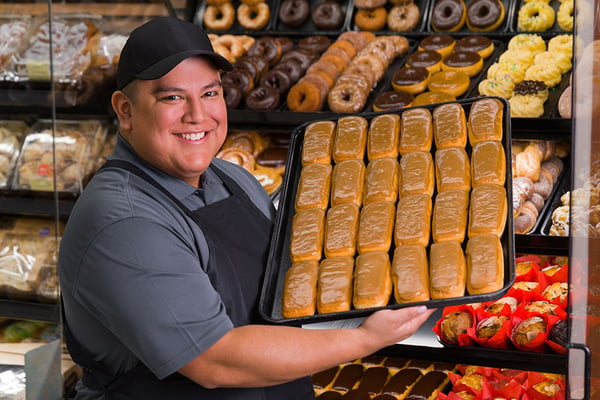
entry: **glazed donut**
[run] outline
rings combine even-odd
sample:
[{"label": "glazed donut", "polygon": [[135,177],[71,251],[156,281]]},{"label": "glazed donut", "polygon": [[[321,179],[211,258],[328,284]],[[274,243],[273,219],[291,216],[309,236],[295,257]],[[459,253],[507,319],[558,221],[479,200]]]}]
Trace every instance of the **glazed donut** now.
[{"label": "glazed donut", "polygon": [[345,69],[348,64],[347,60],[342,57],[338,55],[330,54],[325,54],[321,57],[320,57],[319,61],[330,63],[334,66],[340,74]]},{"label": "glazed donut", "polygon": [[252,172],[253,176],[258,180],[268,194],[271,195],[279,188],[280,188],[283,180],[282,176],[276,169],[267,167],[263,167],[257,164],[255,168]]},{"label": "glazed donut", "polygon": [[317,29],[328,30],[335,30],[340,28],[344,21],[345,15],[344,11],[339,3],[333,0],[327,0],[314,6],[311,15],[312,22]]},{"label": "glazed donut", "polygon": [[237,36],[241,42],[242,45],[246,52],[248,51],[250,47],[254,44],[255,40],[255,38],[251,36],[247,35],[237,35]]},{"label": "glazed donut", "polygon": [[542,81],[550,88],[554,87],[560,83],[562,78],[560,69],[556,66],[551,64],[534,64],[528,68],[525,72],[524,80],[533,80]]},{"label": "glazed donut", "polygon": [[355,26],[361,30],[370,31],[379,31],[384,29],[386,25],[387,21],[387,10],[383,7],[377,7],[379,8],[368,9],[366,8],[357,10],[354,17]]},{"label": "glazed donut", "polygon": [[455,101],[456,99],[455,97],[449,94],[444,92],[431,91],[427,91],[420,94],[415,97],[413,102],[413,106],[419,106]]},{"label": "glazed donut", "polygon": [[387,37],[390,38],[394,44],[395,50],[395,57],[397,57],[402,56],[407,53],[409,47],[409,43],[408,39],[404,36],[398,35],[391,35]]},{"label": "glazed donut", "polygon": [[474,51],[478,53],[483,59],[485,59],[492,55],[495,47],[493,41],[487,37],[478,35],[468,35],[458,40],[455,46],[455,51]]},{"label": "glazed donut", "polygon": [[386,67],[392,62],[396,55],[396,44],[391,36],[379,36],[373,41],[368,44],[361,52],[361,56],[370,55],[376,56],[383,62]]},{"label": "glazed donut", "polygon": [[327,51],[337,49],[339,49],[343,51],[347,54],[350,59],[352,59],[356,56],[357,52],[356,48],[349,41],[345,40],[341,39],[343,40],[337,40],[332,43],[328,48]]},{"label": "glazed donut", "polygon": [[316,81],[319,79],[317,75],[309,75],[304,77],[294,85],[290,89],[287,95],[287,105],[290,110],[300,112],[313,112],[320,111],[323,107],[326,96],[322,93],[323,89],[323,84],[327,91],[327,83],[320,84]]},{"label": "glazed donut", "polygon": [[321,35],[313,35],[302,38],[298,42],[298,48],[303,48],[307,49],[312,50],[320,54],[324,52],[331,44],[331,40],[327,36]]},{"label": "glazed donut", "polygon": [[248,55],[253,56],[260,56],[265,58],[268,62],[270,66],[272,66],[277,63],[280,59],[282,55],[282,49],[281,42],[273,37],[269,36],[263,36],[255,41],[253,45],[248,51]]},{"label": "glazed donut", "polygon": [[208,5],[205,9],[203,17],[203,22],[205,27],[212,30],[224,31],[230,29],[235,21],[235,10],[233,6],[229,1],[218,5]]},{"label": "glazed donut", "polygon": [[391,84],[394,90],[405,92],[415,95],[424,91],[427,89],[427,84],[430,77],[430,73],[425,67],[403,67],[395,72],[392,77]]},{"label": "glazed donut", "polygon": [[466,21],[466,7],[463,0],[436,0],[432,9],[431,16],[431,24],[434,31],[440,31],[455,32],[461,30]]},{"label": "glazed donut", "polygon": [[335,65],[322,59],[317,60],[317,61],[310,65],[306,72],[308,74],[314,73],[320,71],[331,77],[331,79],[335,81],[340,76],[341,72]]},{"label": "glazed donut", "polygon": [[251,172],[255,169],[255,159],[253,155],[247,151],[242,149],[233,147],[228,147],[230,148],[225,148],[219,151],[216,156],[218,158],[232,163],[238,165]]},{"label": "glazed donut", "polygon": [[360,68],[364,63],[370,68],[373,73],[375,81],[378,82],[381,80],[385,72],[386,68],[382,61],[378,57],[366,55],[359,55],[352,60],[352,64],[356,65]]},{"label": "glazed donut", "polygon": [[562,30],[572,32],[574,25],[574,19],[573,14],[574,4],[573,0],[564,0],[559,6],[557,14],[557,21],[559,26]]},{"label": "glazed donut", "polygon": [[228,86],[233,86],[239,88],[242,92],[243,97],[250,92],[254,87],[254,79],[251,72],[246,69],[237,67],[230,71],[226,72],[222,77],[222,81],[223,85]]},{"label": "glazed donut", "polygon": [[513,90],[513,95],[530,95],[538,97],[544,102],[548,99],[549,93],[548,87],[546,86],[544,82],[540,81],[525,80],[516,84]]},{"label": "glazed donut", "polygon": [[264,74],[261,78],[259,82],[259,86],[267,87],[271,87],[277,89],[281,95],[287,93],[292,84],[291,77],[281,69],[272,68]]},{"label": "glazed donut", "polygon": [[544,102],[539,98],[535,96],[527,95],[514,95],[509,100],[511,112],[511,118],[536,118],[541,117],[544,113]]},{"label": "glazed donut", "polygon": [[442,64],[442,70],[447,71],[461,71],[466,73],[470,78],[476,75],[483,69],[483,59],[477,52],[459,52],[455,51],[452,54],[445,58]]},{"label": "glazed donut", "polygon": [[242,27],[249,30],[259,30],[264,28],[269,21],[270,15],[270,8],[268,4],[264,2],[259,2],[259,3],[252,5],[244,3],[240,4],[237,9],[237,20]]},{"label": "glazed donut", "polygon": [[518,24],[518,28],[520,31],[535,32],[542,32],[546,31],[552,27],[555,21],[555,10],[549,5],[540,1],[532,1],[527,3],[523,3],[519,11],[517,20]]},{"label": "glazed donut", "polygon": [[388,13],[387,18],[387,26],[393,31],[401,32],[404,31],[411,31],[416,28],[420,20],[420,10],[418,6],[412,2],[405,5],[397,5],[392,7]]},{"label": "glazed donut", "polygon": [[223,46],[229,51],[234,62],[245,54],[247,50],[244,47],[240,38],[230,34],[225,34],[218,37],[215,44]]},{"label": "glazed donut", "polygon": [[304,24],[308,19],[310,12],[309,0],[284,0],[281,4],[278,13],[278,17],[281,22],[285,25],[291,27],[298,27]]},{"label": "glazed donut", "polygon": [[406,65],[412,67],[423,67],[429,70],[432,74],[441,70],[442,60],[441,54],[435,51],[417,51],[407,57],[406,61]]},{"label": "glazed donut", "polygon": [[511,97],[513,88],[514,88],[515,84],[508,76],[495,76],[482,80],[478,85],[478,91],[480,95],[487,96],[495,96],[502,97],[508,99]]},{"label": "glazed donut", "polygon": [[456,40],[452,37],[448,35],[442,34],[434,34],[426,37],[420,41],[417,50],[422,51],[435,51],[441,54],[443,59],[444,58],[449,55],[454,49],[456,44]]},{"label": "glazed donut", "polygon": [[352,62],[344,71],[344,73],[352,74],[354,73],[362,75],[368,82],[370,88],[374,88],[378,82],[376,78],[375,74],[370,65],[365,63],[358,63]]},{"label": "glazed donut", "polygon": [[266,1],[264,0],[240,0],[241,2],[242,3],[250,5],[256,5],[260,3]]},{"label": "glazed donut", "polygon": [[395,91],[391,91],[385,92],[377,96],[373,103],[372,109],[376,112],[396,110],[404,108],[411,106],[414,100],[414,96],[412,94],[401,91]]},{"label": "glazed donut", "polygon": [[354,0],[354,5],[356,8],[363,9],[365,8],[370,9],[381,7],[385,5],[386,4],[386,0]]},{"label": "glazed donut", "polygon": [[430,91],[441,92],[447,93],[454,97],[458,97],[465,93],[468,89],[470,84],[470,78],[465,72],[459,71],[439,71],[431,76],[427,86]]},{"label": "glazed donut", "polygon": [[350,42],[355,48],[357,52],[361,51],[369,42],[368,37],[364,34],[368,32],[347,31],[339,35],[338,40],[346,40]]},{"label": "glazed donut", "polygon": [[344,50],[338,47],[331,47],[331,46],[322,54],[321,58],[324,58],[328,56],[335,56],[343,60],[346,66],[351,63],[352,58]]},{"label": "glazed donut", "polygon": [[467,6],[467,19],[466,24],[469,29],[475,32],[489,32],[495,30],[503,23],[505,16],[505,8],[501,0],[474,0]]},{"label": "glazed donut", "polygon": [[234,59],[230,51],[224,46],[217,43],[218,44],[213,44],[213,49],[216,53],[220,55],[226,59],[231,63],[234,63]]},{"label": "glazed donut", "polygon": [[331,111],[339,113],[355,113],[362,110],[366,102],[369,92],[368,82],[362,75],[354,74],[353,75],[345,74],[340,78],[329,92],[327,98],[328,107]]},{"label": "glazed donut", "polygon": [[572,88],[570,84],[569,86],[564,89],[559,98],[558,105],[558,111],[561,118],[572,118]]},{"label": "glazed donut", "polygon": [[280,102],[280,93],[278,89],[274,87],[268,86],[258,86],[248,93],[245,98],[245,102],[248,108],[254,110],[270,111],[275,110],[279,106]]}]

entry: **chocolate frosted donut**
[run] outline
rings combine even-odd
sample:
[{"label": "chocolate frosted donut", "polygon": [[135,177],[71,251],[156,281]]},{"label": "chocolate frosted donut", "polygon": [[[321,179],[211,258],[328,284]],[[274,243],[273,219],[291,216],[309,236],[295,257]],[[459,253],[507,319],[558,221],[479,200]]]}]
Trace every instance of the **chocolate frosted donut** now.
[{"label": "chocolate frosted donut", "polygon": [[298,81],[302,75],[305,71],[302,69],[302,65],[298,60],[294,59],[287,59],[289,60],[281,61],[271,69],[273,70],[280,70],[284,72],[289,78],[292,84]]},{"label": "chocolate frosted donut", "polygon": [[307,49],[298,48],[289,51],[282,56],[281,61],[286,61],[290,59],[296,59],[300,64],[302,71],[306,71],[306,70],[320,55],[315,51]]},{"label": "chocolate frosted donut", "polygon": [[264,74],[261,78],[259,82],[259,86],[272,87],[278,90],[280,94],[284,94],[288,91],[292,84],[290,76],[280,69],[271,69]]},{"label": "chocolate frosted donut", "polygon": [[278,62],[282,54],[282,47],[280,41],[270,36],[264,36],[257,39],[254,43],[249,49],[247,53],[250,56],[260,56],[264,57],[268,61],[271,66]]},{"label": "chocolate frosted donut", "polygon": [[223,84],[223,91],[225,102],[228,108],[233,109],[238,108],[243,99],[243,93],[241,89],[237,86],[227,85]]},{"label": "chocolate frosted donut", "polygon": [[470,29],[482,31],[487,30],[491,27],[495,27],[502,15],[502,8],[503,6],[499,0],[473,0],[467,8],[467,22]]},{"label": "chocolate frosted donut", "polygon": [[444,59],[443,63],[447,66],[455,68],[464,67],[473,65],[477,63],[481,60],[481,56],[474,52],[470,51],[456,51]]},{"label": "chocolate frosted donut", "polygon": [[484,59],[490,56],[493,51],[494,46],[492,41],[488,37],[477,35],[468,35],[458,40],[455,46],[455,51],[473,51],[479,53]]},{"label": "chocolate frosted donut", "polygon": [[281,4],[279,9],[278,16],[280,21],[285,25],[291,27],[298,27],[302,25],[307,21],[309,14],[310,8],[308,0],[284,0]]},{"label": "chocolate frosted donut", "polygon": [[466,10],[464,2],[461,0],[437,0],[433,7],[431,15],[431,24],[435,31],[457,31],[463,27],[466,17]]},{"label": "chocolate frosted donut", "polygon": [[326,30],[333,30],[338,29],[343,25],[345,14],[340,4],[332,0],[327,0],[314,6],[311,16],[312,21],[316,28]]},{"label": "chocolate frosted donut", "polygon": [[398,91],[389,91],[381,94],[376,98],[373,104],[373,111],[382,111],[395,110],[411,106],[414,98],[412,94],[406,92]]},{"label": "chocolate frosted donut", "polygon": [[435,66],[441,63],[443,57],[438,52],[434,51],[417,51],[410,55],[406,60],[406,64],[412,67],[421,67],[426,68],[430,70],[430,72],[436,72],[431,70]]},{"label": "chocolate frosted donut", "polygon": [[321,35],[311,35],[313,36],[308,36],[301,39],[298,43],[298,48],[303,48],[315,51],[319,53],[323,53],[328,48],[331,43],[331,39],[325,36]]},{"label": "chocolate frosted donut", "polygon": [[245,101],[248,108],[254,110],[264,110],[264,111],[276,109],[280,103],[280,93],[276,88],[272,87],[259,86],[255,88],[246,96]]},{"label": "chocolate frosted donut", "polygon": [[230,86],[239,88],[243,95],[247,94],[254,86],[254,79],[251,72],[245,69],[239,68],[235,68],[231,71],[229,71],[223,75],[222,80],[222,84],[225,86]]},{"label": "chocolate frosted donut", "polygon": [[454,48],[456,41],[453,37],[443,34],[434,34],[426,37],[419,42],[418,50],[423,50],[434,51],[438,52],[444,56],[448,56]]},{"label": "chocolate frosted donut", "polygon": [[279,43],[280,43],[281,47],[282,54],[294,48],[294,43],[289,37],[285,36],[279,36],[275,38]]},{"label": "chocolate frosted donut", "polygon": [[417,94],[424,91],[427,86],[427,82],[430,76],[429,71],[423,67],[403,67],[395,72],[392,77],[391,83],[395,91],[398,90],[413,94]]}]

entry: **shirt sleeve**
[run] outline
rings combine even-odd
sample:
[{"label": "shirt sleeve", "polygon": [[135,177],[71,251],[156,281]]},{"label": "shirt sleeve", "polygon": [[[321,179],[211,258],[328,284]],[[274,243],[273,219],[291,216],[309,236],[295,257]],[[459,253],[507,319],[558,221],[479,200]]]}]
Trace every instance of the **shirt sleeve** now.
[{"label": "shirt sleeve", "polygon": [[77,280],[76,287],[89,310],[151,370],[160,378],[166,377],[180,368],[204,351],[234,327],[226,314],[224,305],[203,269],[193,243],[174,228],[154,222],[144,218],[132,217],[107,226],[95,239],[86,251],[78,274],[88,275]]}]

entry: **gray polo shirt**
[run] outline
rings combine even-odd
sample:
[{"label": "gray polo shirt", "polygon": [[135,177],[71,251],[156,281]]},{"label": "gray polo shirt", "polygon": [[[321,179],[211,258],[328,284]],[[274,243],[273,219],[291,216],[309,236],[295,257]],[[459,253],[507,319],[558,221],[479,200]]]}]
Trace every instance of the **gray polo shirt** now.
[{"label": "gray polo shirt", "polygon": [[[160,379],[170,375],[208,348],[233,327],[219,296],[212,286],[205,272],[209,255],[202,231],[178,206],[163,193],[132,173],[118,169],[109,169],[94,176],[78,200],[69,218],[61,243],[58,266],[60,281],[69,329],[96,358],[115,373],[127,372],[140,358]],[[216,174],[209,169],[202,176],[201,190],[165,174],[143,162],[120,136],[111,158],[130,161],[144,170],[191,210],[196,210],[230,195]],[[273,220],[275,211],[271,200],[254,177],[238,166],[216,159],[212,162],[235,179],[266,216]]]}]

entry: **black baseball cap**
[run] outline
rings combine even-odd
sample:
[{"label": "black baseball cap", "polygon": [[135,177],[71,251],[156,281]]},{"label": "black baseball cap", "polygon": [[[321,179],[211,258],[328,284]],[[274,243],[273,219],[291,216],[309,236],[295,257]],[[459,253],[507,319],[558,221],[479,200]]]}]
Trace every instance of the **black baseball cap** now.
[{"label": "black baseball cap", "polygon": [[206,56],[217,68],[227,71],[234,69],[229,61],[215,52],[207,34],[199,25],[170,16],[155,18],[133,30],[121,52],[117,72],[117,89],[121,90],[134,79],[150,80],[157,79],[164,75],[185,59],[197,55]]}]

